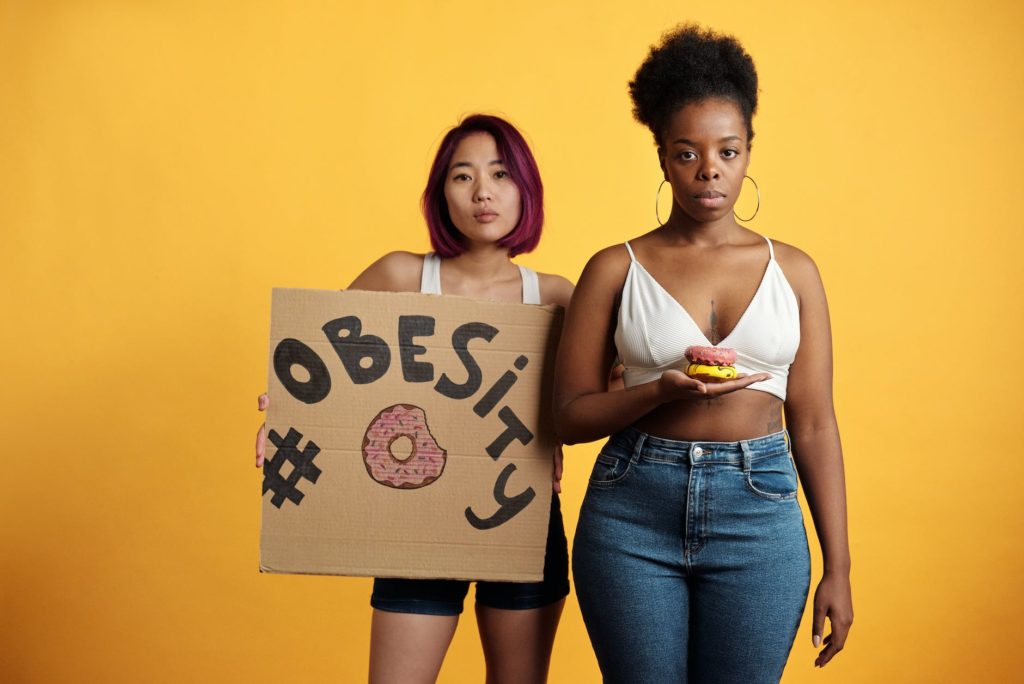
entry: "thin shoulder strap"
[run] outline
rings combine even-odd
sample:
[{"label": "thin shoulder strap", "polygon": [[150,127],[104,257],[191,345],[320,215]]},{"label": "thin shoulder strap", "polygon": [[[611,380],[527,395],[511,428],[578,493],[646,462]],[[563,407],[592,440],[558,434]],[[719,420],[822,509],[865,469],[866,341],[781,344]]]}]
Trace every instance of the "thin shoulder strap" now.
[{"label": "thin shoulder strap", "polygon": [[636,261],[636,259],[633,251],[628,241],[627,240],[624,244],[629,254],[631,261]]},{"label": "thin shoulder strap", "polygon": [[424,258],[421,279],[421,285],[420,292],[426,294],[442,294],[440,280],[440,259],[434,252],[425,254]]},{"label": "thin shoulder strap", "polygon": [[768,237],[764,236],[769,248],[770,257],[770,261],[774,261],[775,259],[773,245],[772,241]]},{"label": "thin shoulder strap", "polygon": [[522,280],[522,300],[524,304],[541,304],[539,281],[537,273],[531,269],[518,264]]}]

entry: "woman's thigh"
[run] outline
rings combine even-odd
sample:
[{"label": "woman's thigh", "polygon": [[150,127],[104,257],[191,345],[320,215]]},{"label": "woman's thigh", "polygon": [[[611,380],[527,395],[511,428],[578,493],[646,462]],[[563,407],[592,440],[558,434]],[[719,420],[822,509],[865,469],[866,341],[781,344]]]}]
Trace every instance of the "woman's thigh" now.
[{"label": "woman's thigh", "polygon": [[435,682],[458,623],[458,615],[440,615],[416,613],[405,613],[374,609],[371,628],[369,684],[429,684]]},{"label": "woman's thigh", "polygon": [[564,598],[541,607],[521,610],[512,610],[489,607],[478,602],[476,606],[476,615],[487,668],[487,681],[502,684],[532,684],[546,681],[548,672],[555,635],[564,604]]}]

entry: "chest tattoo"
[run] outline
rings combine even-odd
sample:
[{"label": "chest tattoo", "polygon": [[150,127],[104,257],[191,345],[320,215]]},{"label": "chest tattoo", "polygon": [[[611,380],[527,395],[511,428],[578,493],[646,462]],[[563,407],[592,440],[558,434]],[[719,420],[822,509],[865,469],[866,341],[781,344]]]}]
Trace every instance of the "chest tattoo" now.
[{"label": "chest tattoo", "polygon": [[709,317],[709,327],[704,332],[707,338],[713,345],[717,345],[722,340],[718,325],[718,315],[715,306],[714,300],[711,300],[711,311]]}]

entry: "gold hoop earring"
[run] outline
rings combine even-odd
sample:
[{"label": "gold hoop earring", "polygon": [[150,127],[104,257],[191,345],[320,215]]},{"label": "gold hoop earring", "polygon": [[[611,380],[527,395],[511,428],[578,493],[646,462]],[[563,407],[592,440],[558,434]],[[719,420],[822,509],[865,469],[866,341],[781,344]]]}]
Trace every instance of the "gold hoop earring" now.
[{"label": "gold hoop earring", "polygon": [[660,198],[660,192],[663,186],[668,180],[663,179],[659,185],[656,194],[656,219],[658,220],[659,226],[665,226],[664,222],[660,218],[659,208]]},{"label": "gold hoop earring", "polygon": [[754,219],[759,211],[760,205],[760,199],[759,188],[756,182],[751,176],[745,174],[744,179],[749,179],[753,184],[755,188],[757,200],[757,204],[754,212],[749,218],[742,218],[736,214],[735,209],[734,210],[734,215],[736,219],[742,222],[748,222]]}]

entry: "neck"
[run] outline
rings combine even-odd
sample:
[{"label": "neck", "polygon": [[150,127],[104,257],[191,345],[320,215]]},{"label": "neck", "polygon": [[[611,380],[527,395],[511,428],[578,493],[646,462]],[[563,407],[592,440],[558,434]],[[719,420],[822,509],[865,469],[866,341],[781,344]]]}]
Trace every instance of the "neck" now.
[{"label": "neck", "polygon": [[736,221],[731,212],[716,220],[707,222],[700,222],[695,220],[680,209],[677,205],[673,205],[672,213],[662,228],[666,236],[673,241],[701,247],[714,247],[732,242],[744,229]]},{"label": "neck", "polygon": [[446,260],[448,264],[464,276],[476,280],[489,280],[494,278],[495,274],[510,270],[513,266],[506,248],[494,243],[489,243],[484,245],[472,244],[461,254]]}]

